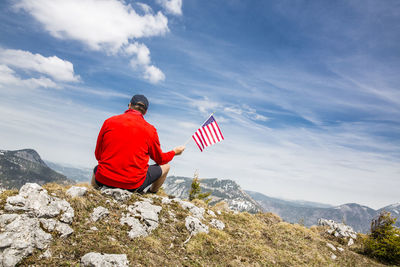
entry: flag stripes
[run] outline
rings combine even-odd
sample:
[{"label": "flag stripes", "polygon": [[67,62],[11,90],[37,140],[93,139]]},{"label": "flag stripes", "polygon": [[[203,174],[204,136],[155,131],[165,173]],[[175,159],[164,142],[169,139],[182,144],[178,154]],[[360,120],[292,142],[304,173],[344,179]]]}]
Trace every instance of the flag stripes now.
[{"label": "flag stripes", "polygon": [[211,115],[209,119],[192,135],[192,137],[199,148],[201,152],[202,151],[207,147],[222,141],[224,138],[220,129],[217,123],[212,115]]}]

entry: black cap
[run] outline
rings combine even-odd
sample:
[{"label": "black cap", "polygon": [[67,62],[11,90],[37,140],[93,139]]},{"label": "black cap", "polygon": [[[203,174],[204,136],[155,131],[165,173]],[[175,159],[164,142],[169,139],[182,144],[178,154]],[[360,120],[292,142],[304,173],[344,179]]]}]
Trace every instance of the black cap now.
[{"label": "black cap", "polygon": [[145,110],[147,110],[149,105],[148,99],[143,95],[134,95],[131,100],[130,103],[133,105],[138,105],[136,104],[140,103],[144,106]]}]

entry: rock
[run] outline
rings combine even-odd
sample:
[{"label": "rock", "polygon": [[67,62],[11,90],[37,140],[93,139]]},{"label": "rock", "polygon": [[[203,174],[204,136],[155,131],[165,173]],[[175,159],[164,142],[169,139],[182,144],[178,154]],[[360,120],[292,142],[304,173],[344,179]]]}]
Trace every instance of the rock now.
[{"label": "rock", "polygon": [[357,234],[353,229],[353,228],[342,223],[336,223],[332,220],[328,220],[322,218],[318,220],[318,225],[324,226],[328,226],[329,228],[326,232],[330,234],[336,236],[334,237],[345,238],[349,237],[355,239],[356,239],[357,235]]},{"label": "rock", "polygon": [[339,247],[337,248],[339,252],[343,252],[345,250],[343,248]]},{"label": "rock", "polygon": [[162,204],[168,204],[172,203],[172,199],[171,199],[167,197],[162,197],[161,200]]},{"label": "rock", "polygon": [[205,210],[204,208],[198,207],[192,203],[187,201],[184,201],[178,198],[174,198],[173,201],[177,202],[183,209],[186,209],[190,211],[194,217],[195,217],[201,220],[203,219],[203,217]]},{"label": "rock", "polygon": [[190,233],[192,235],[194,235],[201,232],[208,233],[209,231],[209,227],[202,223],[201,222],[198,218],[190,216],[187,216],[185,219],[185,225],[187,229]]},{"label": "rock", "polygon": [[155,205],[148,203],[150,202],[144,201],[139,201],[128,207],[128,211],[135,217],[139,217],[140,218],[145,222],[148,227],[150,231],[158,227],[158,216],[162,208],[162,207]]},{"label": "rock", "polygon": [[347,245],[350,246],[352,246],[354,244],[354,240],[351,238],[350,238]]},{"label": "rock", "polygon": [[222,211],[217,210],[216,213],[219,215],[223,214],[220,212]]},{"label": "rock", "polygon": [[132,192],[129,192],[129,191],[117,188],[113,188],[103,187],[101,189],[101,193],[105,195],[107,195],[113,197],[115,200],[123,202],[131,198]]},{"label": "rock", "polygon": [[[142,236],[146,236],[151,233],[151,231],[157,228],[159,224],[159,214],[162,208],[162,207],[149,203],[149,201],[140,201],[131,205],[127,207],[128,213],[123,215],[121,219],[120,218],[120,223],[129,225],[131,227],[131,231],[128,232],[128,234],[131,239]],[[142,225],[141,221],[144,223]]]},{"label": "rock", "polygon": [[332,253],[331,255],[331,259],[334,260],[336,260],[337,256],[336,255]]},{"label": "rock", "polygon": [[208,209],[207,212],[211,217],[216,217],[215,213],[211,210]]},{"label": "rock", "polygon": [[132,229],[128,232],[128,236],[132,239],[139,237],[143,237],[148,235],[148,230],[147,232],[146,226],[142,225],[138,219],[131,216],[132,215],[127,214],[123,214],[121,220],[120,218],[120,222],[122,225],[126,224],[130,226],[131,228]]},{"label": "rock", "polygon": [[40,228],[40,224],[38,218],[31,218],[25,214],[4,214],[0,216],[0,224],[2,227],[2,232],[0,236],[0,260],[1,258],[0,266],[15,266],[25,257],[31,254],[36,248],[42,250],[47,248],[52,239],[51,235],[45,232]]},{"label": "rock", "polygon": [[74,215],[74,211],[68,202],[55,197],[49,196],[47,190],[43,189],[42,187],[35,183],[28,183],[21,187],[18,195],[14,196],[8,197],[6,201],[5,210],[10,211],[24,211],[28,215],[32,217],[47,218],[52,218],[57,216],[62,213],[61,220],[67,223],[72,223]]},{"label": "rock", "polygon": [[73,198],[74,197],[79,197],[84,196],[87,192],[88,189],[86,187],[82,187],[72,186],[71,188],[66,191],[66,194]]},{"label": "rock", "polygon": [[98,228],[94,226],[89,229],[93,231],[98,231]]},{"label": "rock", "polygon": [[95,222],[99,220],[104,218],[109,215],[109,210],[106,208],[100,206],[96,208],[95,208],[92,214],[91,215],[91,219],[94,223]]},{"label": "rock", "polygon": [[52,257],[52,254],[50,249],[47,249],[44,253],[39,256],[39,259],[46,258],[44,259],[48,259]]},{"label": "rock", "polygon": [[127,258],[126,254],[105,254],[99,253],[91,252],[86,254],[81,258],[81,262],[83,266],[94,267],[127,267],[129,266],[129,262]]},{"label": "rock", "polygon": [[334,251],[336,251],[337,250],[335,246],[330,243],[326,243],[327,247],[328,247]]},{"label": "rock", "polygon": [[212,219],[210,222],[210,226],[211,225],[216,228],[220,230],[223,230],[225,228],[225,224],[221,221],[216,219]]}]

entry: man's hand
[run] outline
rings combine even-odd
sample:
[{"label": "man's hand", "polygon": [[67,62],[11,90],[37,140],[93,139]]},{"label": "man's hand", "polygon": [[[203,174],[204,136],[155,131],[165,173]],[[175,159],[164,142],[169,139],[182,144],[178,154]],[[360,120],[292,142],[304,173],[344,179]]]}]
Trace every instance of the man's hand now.
[{"label": "man's hand", "polygon": [[175,153],[175,155],[179,155],[183,153],[182,152],[185,150],[185,146],[180,146],[176,147],[173,149]]}]

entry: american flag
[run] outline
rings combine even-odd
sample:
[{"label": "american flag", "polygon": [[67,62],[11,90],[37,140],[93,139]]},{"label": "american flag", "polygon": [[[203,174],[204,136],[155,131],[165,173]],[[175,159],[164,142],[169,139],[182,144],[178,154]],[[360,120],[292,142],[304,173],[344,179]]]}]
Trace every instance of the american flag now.
[{"label": "american flag", "polygon": [[204,147],[210,146],[219,142],[223,140],[224,140],[224,138],[220,129],[217,123],[212,115],[211,115],[209,119],[192,135],[192,137],[202,152],[206,148]]}]

